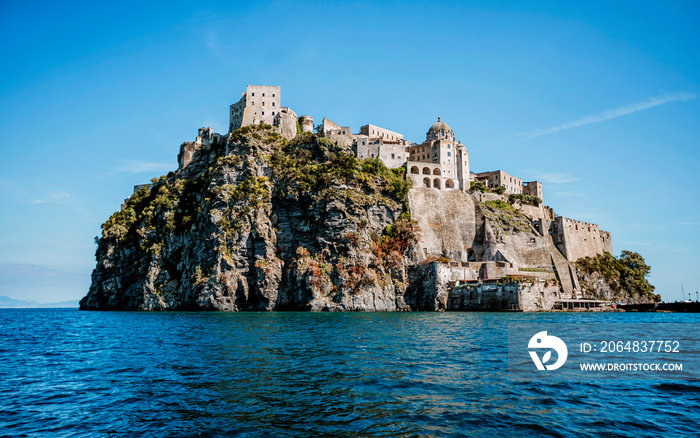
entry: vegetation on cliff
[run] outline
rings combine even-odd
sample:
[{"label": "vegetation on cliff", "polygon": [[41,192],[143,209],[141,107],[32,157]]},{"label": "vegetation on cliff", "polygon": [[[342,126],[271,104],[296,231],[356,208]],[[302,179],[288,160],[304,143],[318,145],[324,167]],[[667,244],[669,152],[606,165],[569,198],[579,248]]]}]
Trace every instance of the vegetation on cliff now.
[{"label": "vegetation on cliff", "polygon": [[601,277],[606,281],[613,293],[619,296],[627,296],[634,300],[635,298],[658,302],[661,296],[653,293],[655,288],[648,282],[647,278],[651,268],[645,262],[644,258],[638,253],[624,250],[618,258],[608,253],[601,254],[596,257],[588,257],[578,260],[576,265],[579,270],[581,284],[590,295],[597,295],[596,290],[591,284],[594,277]]}]

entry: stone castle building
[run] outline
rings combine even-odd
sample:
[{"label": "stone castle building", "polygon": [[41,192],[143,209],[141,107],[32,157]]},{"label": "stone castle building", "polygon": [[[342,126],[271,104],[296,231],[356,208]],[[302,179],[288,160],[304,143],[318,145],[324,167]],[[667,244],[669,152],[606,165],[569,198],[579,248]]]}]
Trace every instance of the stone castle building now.
[{"label": "stone castle building", "polygon": [[[472,181],[482,182],[487,188],[505,187],[505,195],[516,194],[531,195],[543,199],[542,183],[535,181],[527,182],[502,170],[477,173],[470,173],[469,153],[465,145],[455,139],[454,131],[438,116],[438,121],[430,127],[423,142],[419,144],[406,140],[403,134],[371,124],[362,125],[357,133],[353,133],[349,126],[343,126],[323,117],[319,133],[330,140],[353,151],[358,159],[379,158],[389,168],[406,167],[407,175],[413,182],[413,186],[434,189],[442,192],[454,190],[469,191]],[[281,87],[248,85],[238,101],[230,106],[229,119],[229,132],[224,135],[213,132],[212,127],[200,128],[195,141],[182,143],[178,157],[179,168],[185,168],[199,149],[207,149],[217,142],[226,143],[234,131],[246,126],[264,123],[271,126],[287,139],[293,139],[299,132],[314,132],[314,122],[311,116],[299,116],[288,107],[281,106]],[[610,233],[600,230],[599,226],[554,215],[550,207],[519,205],[521,212],[531,218],[534,226],[541,235],[551,235],[554,243],[566,260],[572,262],[584,257],[612,251]],[[500,197],[492,192],[479,195],[482,202]]]}]

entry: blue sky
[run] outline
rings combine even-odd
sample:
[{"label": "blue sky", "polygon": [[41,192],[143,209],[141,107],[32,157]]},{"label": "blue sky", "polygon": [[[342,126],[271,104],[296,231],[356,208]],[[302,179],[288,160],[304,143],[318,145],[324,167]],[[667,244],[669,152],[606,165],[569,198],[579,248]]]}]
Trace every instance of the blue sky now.
[{"label": "blue sky", "polygon": [[246,84],[281,85],[282,104],[319,121],[323,116],[354,129],[369,122],[404,134],[410,140],[420,142],[439,115],[469,149],[473,172],[501,169],[527,180],[543,181],[545,202],[560,215],[596,223],[612,233],[615,256],[625,249],[640,252],[652,267],[650,279],[665,300],[680,299],[681,283],[693,298],[700,287],[700,206],[700,148],[700,5],[696,2],[447,2],[420,3],[316,2],[163,2],[144,5],[140,2],[23,2],[0,1],[0,139],[0,295],[46,302],[77,299],[86,294],[95,262],[93,237],[100,233],[100,226],[131,192],[133,186],[175,169],[180,142],[193,140],[199,127],[211,126],[219,133],[228,130],[227,107],[238,99]]}]

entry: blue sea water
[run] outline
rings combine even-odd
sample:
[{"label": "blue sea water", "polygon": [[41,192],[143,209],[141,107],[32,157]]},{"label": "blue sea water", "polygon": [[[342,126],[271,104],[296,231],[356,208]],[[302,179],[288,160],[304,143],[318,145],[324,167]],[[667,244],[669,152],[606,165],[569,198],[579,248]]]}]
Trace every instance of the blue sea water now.
[{"label": "blue sea water", "polygon": [[258,437],[310,436],[369,437],[467,436],[582,437],[700,436],[700,381],[599,381],[557,382],[513,381],[508,378],[507,332],[509,323],[642,322],[700,322],[700,316],[691,314],[441,313],[171,313],[81,312],[76,310],[0,309],[0,436],[16,437],[29,436]]}]

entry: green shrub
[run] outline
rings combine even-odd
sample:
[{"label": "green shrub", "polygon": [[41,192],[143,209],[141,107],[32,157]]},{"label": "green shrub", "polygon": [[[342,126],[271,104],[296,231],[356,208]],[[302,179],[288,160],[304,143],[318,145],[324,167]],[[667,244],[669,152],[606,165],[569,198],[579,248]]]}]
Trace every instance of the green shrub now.
[{"label": "green shrub", "polygon": [[619,292],[622,288],[629,293],[649,298],[655,301],[660,301],[660,296],[653,293],[655,287],[648,282],[646,278],[650,272],[650,268],[645,262],[644,258],[639,253],[624,250],[617,260],[613,255],[606,253],[593,257],[588,257],[580,259],[576,262],[576,267],[586,273],[591,273],[598,272],[603,276],[614,291]]}]

